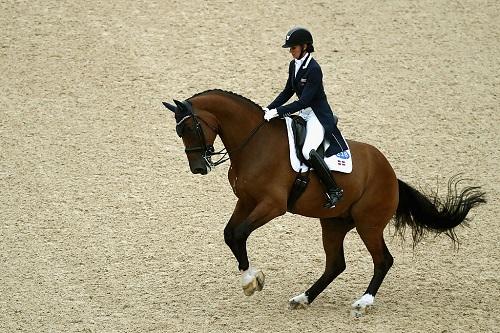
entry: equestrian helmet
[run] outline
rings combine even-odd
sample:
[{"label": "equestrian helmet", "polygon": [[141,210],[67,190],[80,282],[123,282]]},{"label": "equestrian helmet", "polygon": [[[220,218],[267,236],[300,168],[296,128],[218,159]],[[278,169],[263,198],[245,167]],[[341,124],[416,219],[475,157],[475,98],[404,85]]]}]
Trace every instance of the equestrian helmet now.
[{"label": "equestrian helmet", "polygon": [[293,46],[305,44],[311,44],[313,43],[313,39],[312,35],[307,29],[300,27],[296,27],[292,29],[286,34],[285,40],[285,44],[281,46],[284,48],[288,48]]}]

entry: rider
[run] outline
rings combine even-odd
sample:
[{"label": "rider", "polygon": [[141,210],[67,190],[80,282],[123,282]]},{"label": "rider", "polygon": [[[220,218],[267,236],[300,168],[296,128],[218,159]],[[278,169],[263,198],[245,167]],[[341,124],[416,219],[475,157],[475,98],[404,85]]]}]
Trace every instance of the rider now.
[{"label": "rider", "polygon": [[[300,115],[307,121],[307,135],[303,149],[303,155],[315,170],[321,182],[326,188],[327,202],[324,206],[332,209],[338,201],[342,198],[343,190],[337,186],[328,167],[316,150],[326,136],[330,143],[329,147],[325,152],[325,156],[328,157],[341,151],[348,149],[344,141],[340,142],[333,136],[334,131],[338,133],[336,122],[324,91],[322,79],[322,72],[320,66],[310,54],[314,51],[312,34],[306,29],[301,27],[292,28],[286,35],[285,44],[281,47],[288,48],[293,58],[289,65],[289,75],[285,88],[265,110],[264,119],[268,121],[275,117],[284,117],[300,111]],[[294,94],[298,96],[298,100],[283,106]]]}]

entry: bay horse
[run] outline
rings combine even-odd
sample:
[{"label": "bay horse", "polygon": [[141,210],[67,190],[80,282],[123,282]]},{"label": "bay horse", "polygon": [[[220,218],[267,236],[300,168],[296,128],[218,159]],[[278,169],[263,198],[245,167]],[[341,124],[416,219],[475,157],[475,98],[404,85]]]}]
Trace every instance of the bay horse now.
[{"label": "bay horse", "polygon": [[[325,200],[324,189],[315,174],[311,171],[311,181],[291,210],[286,205],[296,174],[289,163],[289,151],[285,122],[280,119],[273,119],[269,122],[264,121],[262,108],[251,100],[231,92],[216,89],[202,92],[182,102],[174,100],[175,104],[162,103],[175,114],[177,134],[182,138],[191,173],[205,175],[215,166],[230,158],[228,179],[234,193],[238,199],[231,217],[224,230],[224,239],[237,260],[244,294],[249,296],[264,287],[264,275],[261,270],[251,266],[247,254],[246,241],[253,231],[288,211],[308,217],[319,218],[322,230],[322,238],[326,259],[325,271],[308,290],[289,300],[289,307],[293,309],[309,305],[346,267],[343,245],[345,236],[354,227],[372,256],[374,268],[373,276],[364,294],[351,305],[360,315],[374,303],[374,298],[385,276],[393,264],[393,258],[384,242],[383,231],[390,220],[395,216],[395,230],[402,234],[406,226],[411,227],[414,245],[428,232],[443,233],[450,237],[454,244],[457,240],[454,228],[464,222],[470,209],[485,202],[485,193],[478,187],[467,187],[460,191],[456,188],[461,179],[452,176],[445,201],[440,201],[436,195],[426,196],[397,178],[390,164],[381,152],[370,144],[348,140],[353,160],[353,170],[350,174],[335,173],[335,179],[344,192],[342,200],[333,209],[322,206]],[[224,153],[214,151],[213,144],[218,134],[225,148],[225,153],[216,163],[211,158]]]}]

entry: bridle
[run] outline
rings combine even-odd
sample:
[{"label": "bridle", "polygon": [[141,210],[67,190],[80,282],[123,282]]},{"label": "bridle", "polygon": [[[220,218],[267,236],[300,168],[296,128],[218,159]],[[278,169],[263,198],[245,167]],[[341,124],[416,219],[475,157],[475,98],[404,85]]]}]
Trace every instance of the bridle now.
[{"label": "bridle", "polygon": [[[241,150],[246,146],[251,139],[265,123],[265,119],[252,130],[245,140],[234,149],[228,151],[225,147],[216,152],[212,144],[207,144],[206,137],[200,122],[202,122],[216,134],[218,134],[218,129],[213,127],[206,121],[195,114],[191,104],[189,101],[184,101],[177,104],[178,108],[180,108],[183,113],[184,117],[177,122],[176,127],[176,131],[179,137],[182,137],[186,127],[185,120],[192,119],[194,125],[190,128],[196,135],[200,144],[195,146],[185,148],[185,153],[191,153],[200,152],[201,156],[208,167],[213,168],[229,160],[231,154]],[[212,161],[212,156],[219,156],[218,161]]]}]

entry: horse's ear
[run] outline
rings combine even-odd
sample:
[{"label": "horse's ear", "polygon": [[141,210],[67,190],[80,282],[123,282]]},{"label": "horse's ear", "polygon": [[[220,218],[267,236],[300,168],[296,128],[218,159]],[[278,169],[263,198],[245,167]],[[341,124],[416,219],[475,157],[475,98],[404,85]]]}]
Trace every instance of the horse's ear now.
[{"label": "horse's ear", "polygon": [[181,110],[185,108],[182,102],[179,101],[174,99],[174,101],[173,99],[174,103],[178,106],[176,107]]},{"label": "horse's ear", "polygon": [[168,109],[175,113],[177,109],[176,108],[175,106],[166,102],[162,102],[163,105]]}]

